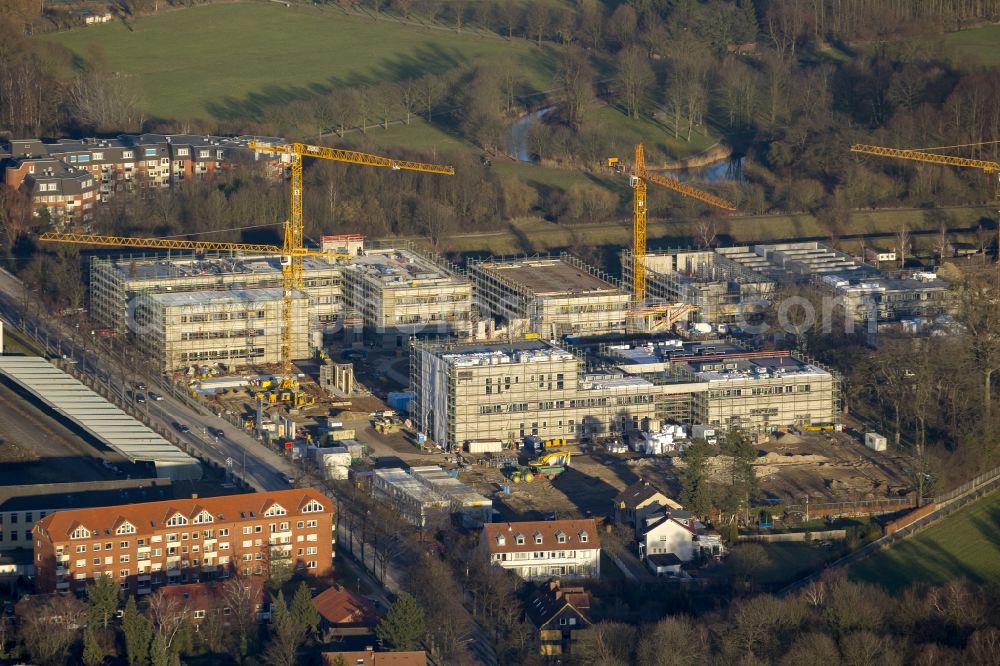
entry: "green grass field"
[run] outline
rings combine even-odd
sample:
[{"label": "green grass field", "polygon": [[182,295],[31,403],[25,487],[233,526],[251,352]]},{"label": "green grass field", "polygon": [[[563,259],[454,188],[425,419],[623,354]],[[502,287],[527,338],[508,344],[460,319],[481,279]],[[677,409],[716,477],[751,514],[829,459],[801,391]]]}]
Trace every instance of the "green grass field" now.
[{"label": "green grass field", "polygon": [[853,567],[849,573],[852,578],[881,585],[892,591],[902,588],[913,582],[940,584],[956,578],[964,578],[977,583],[995,582],[1000,579],[1000,492],[994,492],[949,517],[886,551]]},{"label": "green grass field", "polygon": [[972,59],[986,65],[995,65],[1000,64],[1000,25],[986,25],[978,28],[951,33],[945,36],[945,41],[955,49],[962,60]]},{"label": "green grass field", "polygon": [[46,36],[86,59],[97,45],[107,54],[109,69],[137,78],[146,110],[154,117],[170,119],[253,117],[270,104],[307,98],[341,88],[409,78],[430,72],[440,73],[479,61],[509,59],[534,89],[551,87],[551,46],[539,48],[524,40],[506,41],[498,38],[430,29],[350,15],[333,8],[295,6],[287,8],[275,3],[240,3],[194,7],[137,19],[129,26],[118,22]]}]

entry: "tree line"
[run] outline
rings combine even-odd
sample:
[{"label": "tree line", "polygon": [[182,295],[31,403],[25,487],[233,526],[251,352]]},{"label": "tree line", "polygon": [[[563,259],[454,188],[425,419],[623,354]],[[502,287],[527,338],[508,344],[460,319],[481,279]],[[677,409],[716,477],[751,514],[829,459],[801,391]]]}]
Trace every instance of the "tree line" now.
[{"label": "tree line", "polygon": [[[213,608],[192,608],[192,602],[161,588],[138,603],[132,594],[123,599],[118,583],[103,575],[86,587],[83,597],[68,594],[28,597],[18,603],[16,631],[6,617],[0,625],[0,651],[5,659],[29,659],[38,664],[82,663],[88,666],[117,663],[133,666],[179,666],[183,659],[213,656],[216,662],[243,663],[257,659],[274,666],[293,666],[299,662],[298,650],[318,633],[320,618],[307,583],[301,582],[290,600],[286,600],[279,586],[272,587],[268,622],[262,624],[259,618],[265,607],[264,588],[272,582],[255,575],[244,576],[236,572],[222,582]],[[195,610],[205,610],[203,618],[195,618]]]}]

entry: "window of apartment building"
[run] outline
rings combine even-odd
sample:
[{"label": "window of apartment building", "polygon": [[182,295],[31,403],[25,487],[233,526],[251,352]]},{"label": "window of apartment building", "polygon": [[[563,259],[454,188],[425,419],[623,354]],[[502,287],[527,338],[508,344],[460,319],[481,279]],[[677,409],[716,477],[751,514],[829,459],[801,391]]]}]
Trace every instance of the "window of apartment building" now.
[{"label": "window of apartment building", "polygon": [[163,166],[169,166],[170,162],[169,158],[161,158],[160,163]]},{"label": "window of apartment building", "polygon": [[534,535],[534,540],[535,544],[539,544],[543,543],[543,538],[541,534],[536,532]]},{"label": "window of apartment building", "polygon": [[121,541],[120,544],[120,548],[124,549],[128,549],[130,546],[130,542],[128,541]]},{"label": "window of apartment building", "polygon": [[126,151],[123,151],[122,155],[122,159],[133,159],[134,157],[134,152],[130,150]]},{"label": "window of apartment building", "polygon": [[148,148],[144,149],[144,155],[148,157],[152,156],[156,156],[157,152],[157,148]]},{"label": "window of apartment building", "polygon": [[169,546],[167,549],[167,554],[168,556],[172,556],[177,554],[177,546]]},{"label": "window of apartment building", "polygon": [[111,565],[113,562],[113,557],[111,556],[105,556],[104,560],[104,564],[107,565]]},{"label": "window of apartment building", "polygon": [[219,531],[219,535],[220,537],[224,537],[229,536],[229,529],[227,528],[221,528]]},{"label": "window of apartment building", "polygon": [[307,568],[310,569],[316,569],[317,567],[317,562],[315,561],[309,561],[307,564]]},{"label": "window of apartment building", "polygon": [[95,566],[99,566],[101,563],[101,559],[100,557],[97,557],[93,558],[93,565]]},{"label": "window of apartment building", "polygon": [[245,540],[241,543],[243,548],[247,548],[252,547],[252,540]]},{"label": "window of apartment building", "polygon": [[120,577],[125,578],[127,578],[130,574],[130,569],[121,569],[119,572]]},{"label": "window of apartment building", "polygon": [[129,522],[125,521],[117,528],[116,533],[118,535],[134,534],[136,532],[136,528]]},{"label": "window of apartment building", "polygon": [[199,150],[198,153],[198,157],[204,159],[209,158],[210,154],[210,150]]},{"label": "window of apartment building", "polygon": [[255,525],[253,530],[255,534],[256,533],[262,533],[262,525]]},{"label": "window of apartment building", "polygon": [[308,528],[316,528],[318,524],[319,523],[315,520],[308,520],[306,526]]},{"label": "window of apartment building", "polygon": [[76,552],[79,553],[83,553],[87,551],[87,546],[85,545],[78,545],[76,548]]},{"label": "window of apartment building", "polygon": [[302,510],[303,513],[321,512],[325,509],[322,504],[315,500],[312,500],[304,506]]},{"label": "window of apartment building", "polygon": [[227,550],[231,547],[230,546],[229,542],[223,542],[219,543],[219,550]]},{"label": "window of apartment building", "polygon": [[104,160],[104,156],[102,152],[95,152],[93,153],[92,154],[92,159],[96,161]]},{"label": "window of apartment building", "polygon": [[252,534],[253,531],[251,526],[244,526],[243,529],[243,534],[246,535]]},{"label": "window of apartment building", "polygon": [[177,540],[177,535],[176,533],[172,533],[167,535],[167,542],[169,543],[176,542]]},{"label": "window of apartment building", "polygon": [[259,547],[263,546],[263,542],[262,539],[258,539],[254,540],[254,545],[255,547]]},{"label": "window of apartment building", "polygon": [[130,560],[130,556],[127,554],[122,554],[124,555],[120,555],[119,560],[120,563],[128,563]]},{"label": "window of apartment building", "polygon": [[525,537],[521,534],[517,534],[516,536],[515,534],[515,541],[517,545],[524,545],[525,541]]},{"label": "window of apartment building", "polygon": [[182,541],[184,541],[188,540],[189,536],[189,534],[187,533],[182,533],[181,538]]},{"label": "window of apartment building", "polygon": [[76,568],[81,568],[85,567],[86,560],[84,559],[77,559],[75,564]]},{"label": "window of apartment building", "polygon": [[176,152],[177,156],[188,156],[189,154],[189,149],[187,148],[178,148]]},{"label": "window of apartment building", "polygon": [[307,553],[310,555],[314,555],[318,554],[318,548],[316,547],[309,547]]},{"label": "window of apartment building", "polygon": [[297,527],[297,529],[303,529],[304,527],[304,521],[297,521],[296,525]]}]

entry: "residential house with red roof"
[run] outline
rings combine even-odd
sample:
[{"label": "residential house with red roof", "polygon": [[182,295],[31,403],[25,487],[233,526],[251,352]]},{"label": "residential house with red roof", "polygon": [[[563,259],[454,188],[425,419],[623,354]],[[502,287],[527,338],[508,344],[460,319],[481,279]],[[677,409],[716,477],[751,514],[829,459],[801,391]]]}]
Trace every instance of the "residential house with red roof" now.
[{"label": "residential house with red roof", "polygon": [[597,520],[592,518],[575,520],[531,521],[507,523],[493,523],[484,525],[479,544],[491,563],[512,571],[523,579],[540,581],[555,577],[566,579],[595,579],[600,577],[600,543]]}]

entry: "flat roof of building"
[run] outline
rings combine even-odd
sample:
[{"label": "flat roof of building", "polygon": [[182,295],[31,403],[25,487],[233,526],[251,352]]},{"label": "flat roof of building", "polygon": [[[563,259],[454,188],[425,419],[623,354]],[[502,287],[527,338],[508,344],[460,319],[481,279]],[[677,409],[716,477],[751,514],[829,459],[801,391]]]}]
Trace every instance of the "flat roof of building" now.
[{"label": "flat roof of building", "polygon": [[734,368],[711,370],[701,370],[707,363],[693,361],[689,363],[695,376],[705,381],[757,381],[773,379],[780,377],[809,375],[829,377],[830,373],[822,368],[789,356],[783,356],[774,358],[762,358],[740,359],[736,360]]},{"label": "flat roof of building", "polygon": [[442,347],[433,353],[454,366],[469,366],[517,363],[527,363],[574,359],[573,354],[548,342],[541,340],[517,340],[507,343],[478,344]]},{"label": "flat roof of building", "polygon": [[592,273],[561,258],[534,258],[519,260],[497,260],[485,261],[478,265],[481,270],[502,278],[536,296],[587,296],[601,294],[626,294],[624,290]]},{"label": "flat roof of building", "polygon": [[[183,253],[176,257],[135,257],[123,256],[112,259],[103,259],[122,280],[157,280],[176,279],[181,280],[195,277],[234,274],[258,274],[267,273],[276,275],[281,273],[281,261],[278,255],[257,255],[221,254],[197,257],[189,253]],[[307,276],[310,271],[326,271],[337,270],[334,262],[317,257],[305,256],[303,260],[303,269]]]},{"label": "flat roof of building", "polygon": [[[283,300],[283,288],[259,288],[257,289],[234,289],[215,291],[202,291],[155,293],[146,296],[151,300],[164,307],[176,307],[202,305],[215,305],[249,303],[265,303]],[[307,298],[301,291],[293,291],[293,299]]]},{"label": "flat roof of building", "polygon": [[72,421],[81,428],[131,461],[148,461],[155,465],[158,476],[174,479],[196,479],[201,477],[201,467],[198,461],[171,444],[146,426],[133,418],[74,378],[56,368],[43,358],[18,356],[0,356],[0,372],[33,394],[54,411]]},{"label": "flat roof of building", "polygon": [[364,254],[352,257],[349,264],[350,268],[362,271],[369,277],[378,280],[388,287],[396,286],[407,287],[420,282],[445,283],[450,282],[458,284],[469,282],[464,276],[460,276],[407,248],[379,248],[375,249],[366,249]]}]

